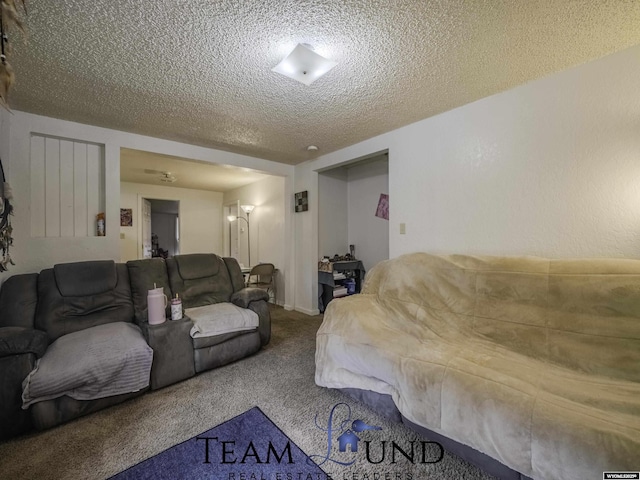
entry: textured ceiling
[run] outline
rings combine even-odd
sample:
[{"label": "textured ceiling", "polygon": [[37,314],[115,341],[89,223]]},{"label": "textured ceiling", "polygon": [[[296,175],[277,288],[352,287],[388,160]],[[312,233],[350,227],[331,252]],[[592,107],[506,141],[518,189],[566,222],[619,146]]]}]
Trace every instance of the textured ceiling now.
[{"label": "textured ceiling", "polygon": [[[122,148],[120,157],[121,161],[120,177],[121,181],[146,184],[223,192],[268,178],[268,176],[245,168],[214,165],[210,163],[200,162],[172,156]],[[162,176],[162,172],[170,172],[177,180],[173,183],[165,183],[160,180]]]},{"label": "textured ceiling", "polygon": [[[299,0],[29,0],[28,43],[14,42],[13,62],[18,80],[10,103],[16,109],[69,120],[212,147],[292,164],[326,153],[552,73],[640,43],[640,2],[636,0],[414,0],[347,0],[325,1]],[[270,71],[298,43],[307,43],[323,55],[339,63],[333,70],[309,87]],[[309,143],[321,147],[315,154],[305,151]]]}]

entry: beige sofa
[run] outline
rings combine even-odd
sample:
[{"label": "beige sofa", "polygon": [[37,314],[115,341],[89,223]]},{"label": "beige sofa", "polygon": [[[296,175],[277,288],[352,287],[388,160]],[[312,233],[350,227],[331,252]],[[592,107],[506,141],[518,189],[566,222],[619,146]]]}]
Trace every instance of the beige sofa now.
[{"label": "beige sofa", "polygon": [[602,471],[640,471],[640,261],[619,259],[553,260],[532,257],[516,258],[503,257],[439,256],[417,253],[382,262],[368,273],[362,294],[331,302],[317,336],[316,365],[317,385],[377,395],[389,395],[404,419],[413,424],[483,453],[524,476],[540,479],[573,479],[602,478]]}]

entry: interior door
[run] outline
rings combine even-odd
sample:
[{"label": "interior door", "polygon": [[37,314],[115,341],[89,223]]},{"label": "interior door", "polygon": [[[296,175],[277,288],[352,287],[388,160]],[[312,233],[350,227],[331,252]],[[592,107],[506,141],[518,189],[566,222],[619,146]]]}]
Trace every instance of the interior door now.
[{"label": "interior door", "polygon": [[151,231],[151,203],[146,199],[142,199],[142,258],[152,258]]}]

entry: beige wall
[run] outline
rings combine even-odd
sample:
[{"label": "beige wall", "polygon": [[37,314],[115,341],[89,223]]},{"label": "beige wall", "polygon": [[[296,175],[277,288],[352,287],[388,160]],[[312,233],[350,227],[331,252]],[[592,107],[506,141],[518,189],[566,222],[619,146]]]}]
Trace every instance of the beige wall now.
[{"label": "beige wall", "polygon": [[223,193],[217,192],[123,182],[120,185],[120,208],[131,208],[133,213],[133,227],[120,227],[120,232],[125,238],[120,240],[120,258],[123,262],[138,258],[141,249],[140,198],[174,200],[179,201],[180,235],[180,253],[215,253],[219,255],[224,255],[222,239],[223,235],[222,226],[222,207]]}]

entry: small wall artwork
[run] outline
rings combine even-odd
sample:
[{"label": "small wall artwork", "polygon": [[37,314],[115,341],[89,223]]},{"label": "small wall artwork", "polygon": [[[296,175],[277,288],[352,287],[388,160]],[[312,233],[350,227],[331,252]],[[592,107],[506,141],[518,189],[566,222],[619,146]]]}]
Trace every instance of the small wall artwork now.
[{"label": "small wall artwork", "polygon": [[382,218],[389,221],[389,198],[388,194],[380,194],[380,196],[375,216]]},{"label": "small wall artwork", "polygon": [[303,191],[294,194],[294,198],[295,212],[301,212],[308,211],[308,191]]},{"label": "small wall artwork", "polygon": [[122,209],[121,207],[120,212],[120,218],[121,226],[133,226],[132,217],[132,209]]}]

